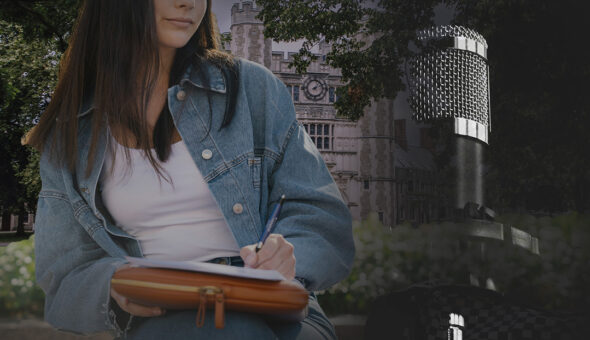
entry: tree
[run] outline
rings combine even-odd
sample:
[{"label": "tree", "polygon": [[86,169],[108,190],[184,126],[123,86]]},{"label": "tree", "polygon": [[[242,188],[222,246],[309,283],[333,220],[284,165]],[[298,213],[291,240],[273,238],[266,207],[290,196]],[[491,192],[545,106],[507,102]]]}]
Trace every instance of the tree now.
[{"label": "tree", "polygon": [[470,27],[481,33],[488,40],[491,84],[492,130],[489,152],[490,173],[487,186],[492,194],[489,201],[498,209],[521,208],[532,210],[557,211],[572,209],[582,211],[590,209],[590,138],[586,137],[586,128],[589,124],[590,57],[588,49],[580,48],[580,33],[590,31],[590,22],[585,17],[590,5],[586,2],[568,0],[557,3],[549,0],[512,0],[490,1],[452,0],[381,0],[377,2],[362,0],[325,0],[283,1],[257,0],[263,8],[259,16],[264,23],[266,37],[283,41],[306,40],[292,64],[302,73],[314,58],[311,48],[322,39],[334,43],[326,61],[332,66],[341,69],[346,86],[337,90],[340,98],[336,105],[338,113],[357,120],[371,101],[384,97],[393,98],[403,89],[404,65],[413,55],[410,45],[421,46],[414,32],[433,25],[434,7],[440,5],[454,8],[454,24]]},{"label": "tree", "polygon": [[576,47],[580,38],[576,32],[590,32],[590,23],[586,17],[590,4],[572,0],[557,2],[547,0],[528,1],[464,2],[458,3],[456,20],[465,25],[473,27],[485,36],[490,46],[490,66],[493,128],[491,136],[490,158],[494,167],[495,187],[503,188],[504,205],[517,206],[520,201],[530,210],[557,210],[574,209],[580,212],[590,209],[590,140],[587,136],[587,128],[590,124],[590,63],[590,50]]},{"label": "tree", "polygon": [[[47,104],[57,78],[57,68],[59,57],[66,47],[63,42],[68,35],[65,26],[70,20],[64,20],[63,16],[55,15],[49,3],[41,6],[37,3],[18,1],[14,2],[0,1],[0,42],[2,46],[0,54],[0,173],[2,180],[0,187],[0,205],[4,222],[10,221],[6,217],[16,213],[19,217],[17,233],[24,234],[23,221],[25,214],[34,209],[40,187],[38,168],[39,156],[37,152],[21,144],[21,138],[32,127]],[[76,14],[69,9],[61,13],[71,12]],[[64,5],[72,2],[65,1]]]},{"label": "tree", "polygon": [[[590,89],[589,52],[583,46],[579,32],[588,32],[590,23],[585,17],[590,5],[584,1],[516,0],[486,1],[454,0],[322,0],[282,1],[256,0],[263,8],[259,17],[265,23],[265,36],[279,41],[307,40],[293,64],[301,73],[315,57],[310,49],[323,38],[334,45],[326,60],[330,65],[341,69],[346,86],[339,88],[336,106],[340,114],[357,120],[371,101],[384,97],[393,98],[404,88],[403,82],[405,63],[412,56],[411,45],[419,45],[415,38],[415,31],[433,25],[434,8],[439,5],[455,8],[454,23],[472,28],[483,34],[490,46],[489,57],[491,81],[492,129],[489,153],[490,174],[487,189],[493,193],[491,203],[494,208],[522,208],[553,211],[572,209],[582,211],[590,209],[590,139],[585,137],[589,122]],[[0,0],[0,20],[4,21],[0,35],[0,117],[3,134],[2,147],[10,150],[2,154],[1,173],[3,178],[0,196],[3,203],[12,200],[3,198],[9,187],[6,183],[27,168],[34,169],[17,161],[19,171],[13,172],[9,166],[20,147],[4,142],[4,131],[17,137],[10,139],[13,144],[23,135],[19,124],[28,127],[41,110],[38,105],[42,97],[54,85],[56,67],[44,59],[47,51],[56,51],[51,60],[58,60],[65,48],[81,0],[31,1]],[[14,125],[7,115],[8,106],[20,123]],[[9,37],[14,44],[6,49]],[[19,32],[17,41],[13,31],[17,28]],[[14,59],[10,63],[6,61],[9,55]],[[27,77],[20,77],[28,69]]]},{"label": "tree", "polygon": [[[23,128],[16,107],[22,105],[21,91],[14,83],[15,78],[9,74],[11,70],[5,65],[14,60],[14,56],[7,56],[13,41],[18,34],[13,25],[5,25],[0,21],[0,39],[4,48],[0,54],[0,97],[1,101],[0,110],[0,159],[2,166],[0,170],[0,176],[2,176],[2,187],[0,191],[0,207],[2,208],[3,228],[8,227],[4,224],[10,221],[10,214],[17,213],[22,216],[24,203],[22,202],[23,192],[23,188],[20,184],[16,175],[19,165],[26,162],[27,152],[21,148],[15,148],[16,145],[20,144],[20,139],[18,135],[23,133]],[[21,225],[22,217],[19,221],[18,233],[23,233]]]},{"label": "tree", "polygon": [[342,80],[349,83],[337,90],[339,100],[334,104],[341,115],[357,120],[362,114],[364,108],[370,104],[370,100],[386,97],[392,98],[404,87],[402,79],[404,62],[413,54],[408,47],[411,42],[415,40],[415,33],[417,29],[432,26],[433,8],[439,1],[433,0],[417,1],[401,0],[381,1],[376,5],[372,2],[360,0],[335,0],[277,1],[264,0],[256,2],[263,8],[258,17],[263,21],[265,27],[264,36],[280,41],[292,41],[304,39],[303,45],[291,64],[302,74],[311,62],[318,58],[310,50],[322,40],[332,44],[332,50],[327,56],[327,62],[332,66],[342,70]]},{"label": "tree", "polygon": [[31,41],[35,39],[42,40],[56,40],[56,49],[62,52],[66,50],[68,38],[82,0],[67,0],[45,1],[40,0],[24,1],[0,0],[0,19],[20,26],[27,41]]}]

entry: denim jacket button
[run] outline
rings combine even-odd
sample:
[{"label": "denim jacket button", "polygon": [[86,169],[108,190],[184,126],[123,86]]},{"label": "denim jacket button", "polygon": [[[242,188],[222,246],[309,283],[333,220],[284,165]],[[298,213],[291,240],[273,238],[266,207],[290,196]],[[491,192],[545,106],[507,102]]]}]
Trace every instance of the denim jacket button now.
[{"label": "denim jacket button", "polygon": [[235,203],[237,204],[234,204],[233,208],[233,212],[236,214],[241,214],[243,211],[243,206],[239,203]]},{"label": "denim jacket button", "polygon": [[206,149],[202,151],[202,158],[206,160],[208,160],[212,158],[212,151],[208,149]]},{"label": "denim jacket button", "polygon": [[186,92],[183,90],[181,90],[177,92],[176,96],[178,100],[183,101],[185,100],[186,96]]}]

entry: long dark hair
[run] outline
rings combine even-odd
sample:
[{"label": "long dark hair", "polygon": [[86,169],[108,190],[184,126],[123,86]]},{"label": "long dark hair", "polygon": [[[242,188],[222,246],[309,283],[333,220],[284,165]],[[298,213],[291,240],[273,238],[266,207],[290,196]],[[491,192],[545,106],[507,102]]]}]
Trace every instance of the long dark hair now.
[{"label": "long dark hair", "polygon": [[[166,160],[170,153],[174,125],[166,103],[154,128],[151,141],[145,114],[150,93],[154,90],[160,63],[153,0],[140,1],[132,0],[86,0],[81,8],[67,49],[60,62],[59,80],[49,105],[37,125],[28,137],[28,143],[38,150],[44,150],[46,143],[50,143],[50,158],[74,171],[77,160],[77,149],[78,115],[84,96],[93,95],[94,111],[92,117],[92,136],[86,174],[90,174],[96,155],[96,145],[100,131],[105,128],[105,124],[125,129],[133,135],[137,148],[142,149],[156,171],[161,175],[160,163]],[[170,75],[169,86],[176,85],[189,63],[199,70],[203,59],[211,61],[220,68],[226,79],[228,101],[222,127],[230,123],[234,112],[237,81],[237,65],[230,55],[219,50],[219,35],[214,15],[211,11],[211,0],[207,0],[207,8],[199,28],[186,45],[176,51]],[[157,158],[152,155],[150,143],[154,146]],[[126,155],[129,162],[129,153],[126,149]]]}]

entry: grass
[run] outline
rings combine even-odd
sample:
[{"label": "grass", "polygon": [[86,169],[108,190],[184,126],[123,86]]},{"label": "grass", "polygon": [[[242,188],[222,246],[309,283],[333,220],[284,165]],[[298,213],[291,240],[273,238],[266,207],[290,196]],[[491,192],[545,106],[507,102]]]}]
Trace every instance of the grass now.
[{"label": "grass", "polygon": [[34,233],[27,230],[24,235],[16,235],[16,232],[0,232],[0,243],[5,243],[16,242],[27,239]]}]

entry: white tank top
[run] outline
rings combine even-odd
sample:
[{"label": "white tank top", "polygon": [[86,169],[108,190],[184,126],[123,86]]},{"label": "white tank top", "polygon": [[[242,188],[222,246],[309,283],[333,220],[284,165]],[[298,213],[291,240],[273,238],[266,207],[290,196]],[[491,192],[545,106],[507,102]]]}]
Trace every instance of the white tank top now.
[{"label": "white tank top", "polygon": [[[184,141],[174,143],[168,160],[161,164],[165,175],[173,181],[159,180],[157,174],[141,150],[129,148],[131,165],[127,165],[123,146],[111,138],[111,142],[116,149],[116,160],[108,147],[100,178],[103,202],[118,226],[138,240],[145,257],[159,260],[202,261],[224,256],[238,256],[240,249],[208,187],[190,155]],[[113,173],[109,172],[114,161]]]}]

